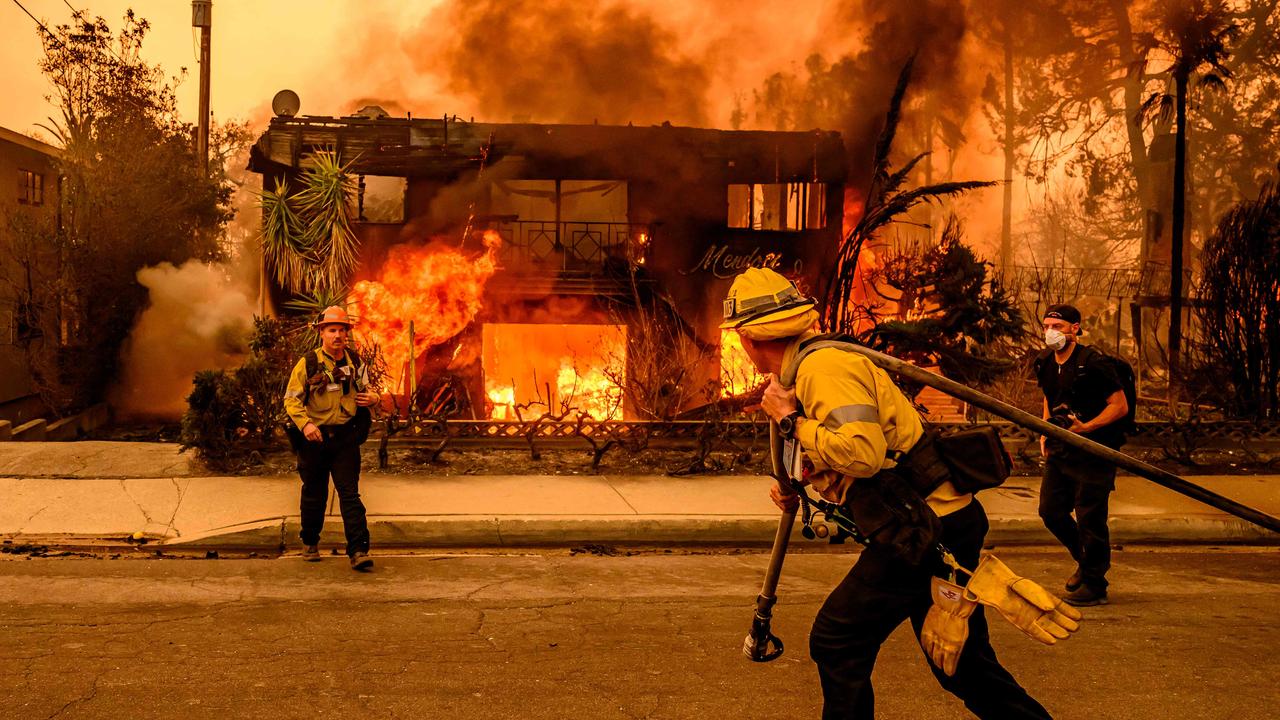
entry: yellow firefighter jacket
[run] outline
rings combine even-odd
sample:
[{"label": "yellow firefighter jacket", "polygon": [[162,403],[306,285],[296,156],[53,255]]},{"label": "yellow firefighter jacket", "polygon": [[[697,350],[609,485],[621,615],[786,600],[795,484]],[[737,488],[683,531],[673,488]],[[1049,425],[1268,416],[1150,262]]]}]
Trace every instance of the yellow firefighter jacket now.
[{"label": "yellow firefighter jacket", "polygon": [[[843,503],[851,484],[895,464],[885,456],[887,450],[907,452],[923,434],[922,424],[916,409],[884,372],[864,356],[834,348],[814,350],[805,358],[796,376],[795,393],[805,416],[797,422],[795,434],[812,469],[808,473],[809,484],[830,502]],[[928,496],[927,503],[941,517],[967,506],[973,495],[958,492],[951,482],[945,482]],[[799,337],[787,348],[783,361],[783,368],[790,366],[797,355],[799,343],[817,333],[808,333]]]},{"label": "yellow firefighter jacket", "polygon": [[310,421],[318,426],[343,424],[353,419],[357,410],[354,392],[363,391],[367,384],[367,375],[363,365],[357,370],[355,380],[349,383],[345,393],[340,383],[337,391],[328,390],[327,386],[332,378],[336,361],[322,349],[315,349],[315,353],[319,361],[319,368],[325,372],[326,378],[318,387],[314,387],[305,403],[307,377],[305,356],[299,359],[291,372],[284,396],[283,403],[287,414],[300,431]]}]

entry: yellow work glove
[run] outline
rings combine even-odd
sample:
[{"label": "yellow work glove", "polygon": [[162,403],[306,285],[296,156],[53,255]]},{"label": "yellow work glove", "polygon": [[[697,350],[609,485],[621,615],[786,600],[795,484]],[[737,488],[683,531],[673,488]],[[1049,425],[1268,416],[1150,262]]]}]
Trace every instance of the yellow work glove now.
[{"label": "yellow work glove", "polygon": [[966,585],[966,597],[996,609],[1005,619],[1031,637],[1046,644],[1054,644],[1079,628],[1079,622],[1083,617],[1079,611],[1067,604],[1035,582],[1017,575],[994,555],[986,554],[982,559]]},{"label": "yellow work glove", "polygon": [[931,583],[933,602],[924,620],[919,640],[926,655],[935,667],[948,676],[954,675],[959,658],[969,634],[969,618],[978,604],[976,600],[966,596],[964,588],[935,576]]}]

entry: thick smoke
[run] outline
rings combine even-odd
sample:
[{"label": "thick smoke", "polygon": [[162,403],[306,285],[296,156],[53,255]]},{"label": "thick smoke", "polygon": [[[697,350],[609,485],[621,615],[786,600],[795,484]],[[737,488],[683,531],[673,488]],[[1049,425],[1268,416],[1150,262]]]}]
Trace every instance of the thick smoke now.
[{"label": "thick smoke", "polygon": [[710,121],[706,109],[708,73],[703,62],[683,55],[677,35],[648,14],[622,5],[601,6],[564,0],[483,0],[445,3],[416,31],[423,46],[435,49],[417,56],[420,72],[443,75],[450,90],[473,100],[491,119],[614,124],[671,122],[700,125]]},{"label": "thick smoke", "polygon": [[137,274],[138,281],[150,291],[150,302],[131,334],[123,351],[123,369],[119,383],[112,390],[110,401],[116,412],[122,416],[173,419],[182,416],[194,373],[201,370],[231,368],[239,365],[247,351],[244,345],[254,312],[251,294],[231,280],[223,267],[188,261],[179,268],[167,263],[142,269]]},{"label": "thick smoke", "polygon": [[[745,125],[779,130],[820,128],[840,131],[847,145],[852,187],[861,188],[867,182],[875,145],[899,73],[909,58],[916,57],[908,101],[927,98],[927,115],[942,121],[957,142],[963,141],[960,130],[971,111],[967,98],[975,96],[962,62],[967,22],[964,4],[948,0],[861,0],[840,5],[834,14],[826,38],[817,42],[801,68],[783,69],[767,77],[753,93],[749,109],[743,108],[741,119]],[[832,53],[829,49],[851,39],[856,40],[857,49],[844,53]],[[908,136],[913,130],[914,113],[907,113],[899,133]]]}]

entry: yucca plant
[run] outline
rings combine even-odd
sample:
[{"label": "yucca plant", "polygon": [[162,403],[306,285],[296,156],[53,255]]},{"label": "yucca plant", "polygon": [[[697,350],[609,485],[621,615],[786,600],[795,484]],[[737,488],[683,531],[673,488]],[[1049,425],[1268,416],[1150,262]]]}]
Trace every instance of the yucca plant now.
[{"label": "yucca plant", "polygon": [[319,334],[311,325],[311,321],[322,313],[324,309],[333,306],[346,307],[347,288],[344,284],[333,288],[317,288],[309,292],[299,293],[297,297],[284,303],[285,308],[296,313],[301,317],[306,318],[306,322],[301,326],[299,342],[301,347],[314,347],[320,344]]},{"label": "yucca plant", "polygon": [[295,209],[295,200],[290,196],[287,181],[277,178],[273,191],[265,189],[259,193],[259,202],[263,212],[263,225],[260,235],[264,264],[280,286],[291,292],[301,292],[307,285],[311,270],[316,264],[316,258],[307,244],[305,234],[306,225]]},{"label": "yucca plant", "polygon": [[294,197],[299,215],[307,221],[302,236],[318,260],[312,268],[314,275],[308,289],[332,291],[342,286],[357,266],[359,242],[351,227],[352,199],[356,191],[355,183],[348,171],[350,164],[342,164],[334,151],[321,151],[312,156],[311,163],[303,175],[303,187]]}]

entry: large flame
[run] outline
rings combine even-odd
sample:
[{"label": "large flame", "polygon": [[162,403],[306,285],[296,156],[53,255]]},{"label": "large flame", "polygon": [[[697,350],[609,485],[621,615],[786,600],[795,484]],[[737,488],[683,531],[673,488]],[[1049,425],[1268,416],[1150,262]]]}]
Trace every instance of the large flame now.
[{"label": "large flame", "polygon": [[623,413],[621,385],[624,381],[626,336],[625,327],[604,325],[504,324],[486,324],[483,330],[483,358],[486,392],[491,407],[490,418],[498,420],[534,419],[546,413],[557,415],[567,412],[567,420],[582,414],[597,420],[621,419]]},{"label": "large flame", "polygon": [[740,335],[734,330],[724,330],[721,334],[720,356],[721,397],[731,397],[752,391],[768,380],[768,376],[759,373],[743,348]]},{"label": "large flame", "polygon": [[[456,336],[471,323],[482,307],[482,298],[486,283],[496,270],[496,256],[501,244],[499,234],[487,230],[482,238],[486,251],[478,257],[469,257],[458,251],[434,246],[397,245],[390,250],[379,280],[357,282],[350,292],[349,300],[359,320],[358,330],[364,340],[379,344],[393,378],[407,378],[410,364],[423,352]],[[414,323],[413,349],[410,354],[409,324]]]}]

